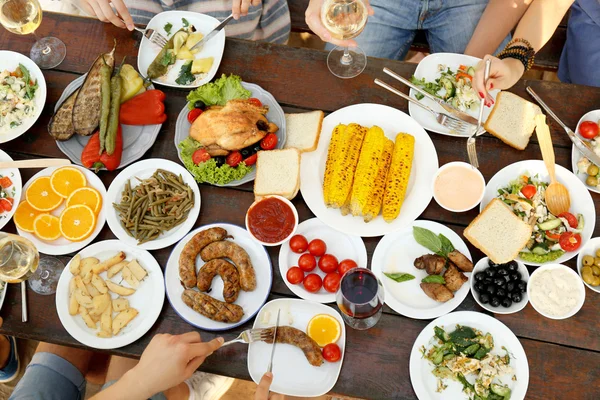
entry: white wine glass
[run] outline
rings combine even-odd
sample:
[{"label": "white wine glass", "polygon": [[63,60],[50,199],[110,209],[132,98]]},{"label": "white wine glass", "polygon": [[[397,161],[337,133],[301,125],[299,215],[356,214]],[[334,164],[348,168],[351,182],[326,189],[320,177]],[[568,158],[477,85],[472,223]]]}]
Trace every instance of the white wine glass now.
[{"label": "white wine glass", "polygon": [[[361,0],[324,0],[321,12],[321,21],[325,28],[331,33],[332,37],[341,40],[346,40],[351,39],[359,35],[363,30],[367,22],[368,16],[368,11],[365,3]],[[366,53],[358,46],[353,48],[337,46],[328,53],[327,64],[330,71],[337,77],[346,79],[356,77],[364,70],[367,64]]]},{"label": "white wine glass", "polygon": [[55,37],[48,37],[40,38],[35,35],[36,29],[40,26],[42,19],[42,8],[37,0],[0,0],[0,24],[9,31],[13,33],[22,35],[33,34],[37,39],[30,51],[30,58],[42,69],[50,69],[59,65],[64,59],[66,55],[66,46],[61,40]]}]

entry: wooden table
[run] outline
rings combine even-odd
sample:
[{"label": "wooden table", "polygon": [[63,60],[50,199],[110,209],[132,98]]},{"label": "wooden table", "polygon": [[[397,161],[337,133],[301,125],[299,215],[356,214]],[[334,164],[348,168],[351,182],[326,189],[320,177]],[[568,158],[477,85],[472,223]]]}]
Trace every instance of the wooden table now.
[{"label": "wooden table", "polygon": [[[415,64],[370,58],[367,69],[357,78],[346,80],[335,78],[326,67],[326,52],[228,39],[219,73],[233,73],[268,90],[288,112],[321,109],[328,112],[356,103],[377,103],[386,104],[407,112],[407,102],[373,84],[375,77],[388,80],[382,70],[386,66],[407,78],[414,72]],[[520,339],[528,356],[530,371],[528,399],[597,399],[600,393],[597,378],[600,374],[600,296],[587,289],[585,305],[576,316],[564,321],[552,321],[541,316],[529,305],[518,314],[495,316],[510,327]],[[333,392],[357,397],[383,399],[416,399],[410,382],[408,363],[411,348],[417,336],[429,321],[414,320],[400,316],[387,307],[379,323],[368,331],[347,330],[347,348],[342,371]],[[64,156],[45,129],[56,102],[67,84],[85,72],[98,54],[111,48],[115,37],[118,42],[116,60],[126,55],[129,63],[136,65],[140,34],[133,34],[94,20],[46,13],[38,34],[56,36],[65,42],[68,56],[58,68],[44,72],[48,88],[48,99],[42,116],[29,132],[1,147],[15,159]],[[0,332],[18,337],[81,347],[63,328],[56,313],[54,296],[40,296],[28,290],[29,322],[22,324],[19,286],[11,284],[1,314],[5,321]],[[569,126],[575,127],[580,116],[600,105],[600,89],[545,81],[521,81],[511,90],[527,99],[525,88],[529,84]],[[216,222],[243,224],[246,209],[253,201],[252,185],[244,185],[235,189],[201,185],[202,207],[196,227]],[[477,141],[482,174],[489,179],[504,166],[520,160],[542,158],[535,137],[525,151],[514,150],[493,137],[485,136]],[[167,95],[166,108],[169,117],[152,148],[145,154],[145,158],[156,157],[179,161],[173,141],[176,117],[185,104],[186,91],[162,88]],[[110,353],[138,358],[154,333],[165,332],[176,334],[194,329],[181,319],[166,302],[157,322],[147,334],[134,343]],[[205,371],[249,380],[245,346],[231,346],[216,353],[201,367]],[[462,235],[463,228],[477,215],[476,211],[458,214],[447,212],[432,201],[421,217],[443,223]],[[451,161],[467,159],[465,141],[431,133],[441,165]],[[559,126],[550,120],[557,162],[570,169],[571,143]],[[34,36],[17,36],[0,29],[0,48],[29,54]],[[270,298],[293,297],[276,268],[279,248],[268,248],[273,263],[274,279]],[[313,216],[300,195],[293,201],[302,221]],[[482,311],[469,294],[458,310]],[[151,252],[164,268],[172,248]],[[380,238],[364,238],[370,258]],[[224,334],[226,338],[232,338],[252,325],[248,323]],[[96,240],[111,239],[115,237],[106,225]],[[107,188],[116,174],[104,172],[100,176]],[[24,183],[37,171],[22,170]],[[600,196],[592,193],[596,208],[600,210]],[[469,247],[476,260],[482,257],[481,252]],[[200,332],[205,340],[213,338],[213,333]],[[16,232],[12,221],[5,229]],[[567,264],[575,267],[574,260]]]}]

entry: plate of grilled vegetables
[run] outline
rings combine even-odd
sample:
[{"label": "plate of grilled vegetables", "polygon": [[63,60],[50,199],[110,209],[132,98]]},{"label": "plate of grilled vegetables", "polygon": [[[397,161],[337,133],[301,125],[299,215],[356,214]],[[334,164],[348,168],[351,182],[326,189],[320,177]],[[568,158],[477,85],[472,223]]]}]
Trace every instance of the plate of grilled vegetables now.
[{"label": "plate of grilled vegetables", "polygon": [[346,233],[366,237],[379,236],[402,229],[414,221],[428,205],[432,197],[431,178],[438,168],[438,159],[434,145],[425,130],[411,117],[399,110],[379,104],[357,104],[337,110],[324,119],[317,151],[303,154],[301,166],[301,193],[312,212],[323,222],[333,228]]},{"label": "plate of grilled vegetables", "polygon": [[399,314],[416,319],[431,319],[449,313],[459,306],[469,293],[470,287],[469,280],[474,267],[470,253],[464,241],[451,229],[441,224],[432,221],[418,220],[401,230],[385,235],[376,247],[371,264],[371,269],[382,282],[386,293],[385,303]]},{"label": "plate of grilled vegetables", "polygon": [[220,223],[201,227],[191,232],[178,243],[171,253],[165,271],[165,281],[167,297],[175,311],[188,323],[199,328],[211,331],[221,331],[231,329],[244,323],[253,317],[265,302],[270,292],[272,281],[272,269],[270,259],[264,247],[257,243],[245,229],[235,225]]}]

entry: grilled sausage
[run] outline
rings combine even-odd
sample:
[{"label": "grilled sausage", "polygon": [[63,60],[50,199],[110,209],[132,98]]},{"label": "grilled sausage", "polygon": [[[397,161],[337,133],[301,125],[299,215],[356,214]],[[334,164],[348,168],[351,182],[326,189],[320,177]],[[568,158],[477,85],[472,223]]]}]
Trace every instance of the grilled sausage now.
[{"label": "grilled sausage", "polygon": [[219,301],[206,294],[189,289],[186,289],[182,294],[182,299],[185,304],[200,314],[208,318],[219,322],[232,323],[240,321],[244,314],[243,308],[237,305]]},{"label": "grilled sausage", "polygon": [[197,281],[197,286],[200,291],[205,292],[209,291],[213,278],[218,273],[224,282],[223,295],[225,302],[230,303],[234,303],[238,296],[240,288],[239,277],[238,271],[232,264],[225,260],[221,259],[216,259],[210,261],[202,266],[198,272]]},{"label": "grilled sausage", "polygon": [[[276,339],[277,343],[289,344],[297,347],[301,349],[310,364],[314,366],[321,366],[324,362],[324,360],[320,349],[316,342],[303,332],[295,328],[288,326],[279,326],[277,329],[277,335]],[[269,339],[265,340],[268,343],[273,343],[273,334],[274,328],[267,328],[271,331]]]},{"label": "grilled sausage", "polygon": [[256,287],[256,279],[255,272],[248,254],[243,248],[231,241],[220,241],[211,243],[201,250],[200,254],[202,259],[206,262],[218,258],[227,258],[231,260],[238,270],[240,278],[240,285],[242,290],[247,291],[253,291]]},{"label": "grilled sausage", "polygon": [[179,274],[182,282],[186,288],[193,288],[197,284],[196,269],[196,258],[199,252],[210,243],[223,240],[228,237],[227,231],[223,228],[215,227],[200,232],[193,236],[191,240],[186,243],[180,255],[179,264]]}]

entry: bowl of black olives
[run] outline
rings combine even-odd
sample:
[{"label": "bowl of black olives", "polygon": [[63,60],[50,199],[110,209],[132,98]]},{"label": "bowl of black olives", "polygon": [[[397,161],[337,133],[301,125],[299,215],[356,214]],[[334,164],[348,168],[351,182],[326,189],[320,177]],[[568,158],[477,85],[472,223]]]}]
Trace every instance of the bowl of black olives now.
[{"label": "bowl of black olives", "polygon": [[527,283],[529,279],[529,274],[527,269],[524,264],[516,260],[503,264],[496,264],[488,258],[484,256],[475,266],[472,272],[472,278],[470,279],[471,293],[479,305],[485,309],[494,313],[501,314],[509,314],[517,312],[523,309],[528,302],[527,289]]}]

